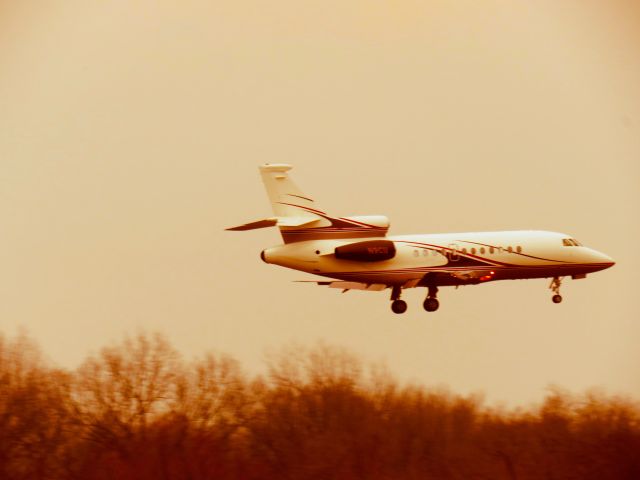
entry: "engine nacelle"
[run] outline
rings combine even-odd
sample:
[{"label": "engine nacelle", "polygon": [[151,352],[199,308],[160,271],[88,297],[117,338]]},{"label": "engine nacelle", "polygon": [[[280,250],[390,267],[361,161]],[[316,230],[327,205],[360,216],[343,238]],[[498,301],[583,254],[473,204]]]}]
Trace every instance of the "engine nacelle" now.
[{"label": "engine nacelle", "polygon": [[335,248],[335,257],[339,259],[357,261],[371,262],[388,260],[394,257],[396,253],[396,249],[394,243],[388,240],[373,240],[369,241],[364,241],[341,246]]},{"label": "engine nacelle", "polygon": [[344,219],[353,221],[364,225],[362,226],[389,229],[390,225],[389,219],[385,216],[379,215],[368,215],[364,216],[356,216],[344,217]]}]

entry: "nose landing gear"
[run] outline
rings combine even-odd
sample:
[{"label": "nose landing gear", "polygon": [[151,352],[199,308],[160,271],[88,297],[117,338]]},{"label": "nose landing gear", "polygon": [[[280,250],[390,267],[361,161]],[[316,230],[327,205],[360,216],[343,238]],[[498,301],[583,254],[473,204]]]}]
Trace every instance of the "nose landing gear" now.
[{"label": "nose landing gear", "polygon": [[401,291],[401,286],[396,285],[392,287],[391,298],[392,301],[391,308],[394,313],[399,314],[406,312],[407,308],[407,303],[403,300],[400,299]]},{"label": "nose landing gear", "polygon": [[427,297],[424,301],[423,305],[424,309],[428,312],[433,312],[439,309],[439,302],[436,297],[437,297],[438,288],[435,286],[428,286],[428,293]]},{"label": "nose landing gear", "polygon": [[552,297],[552,301],[557,304],[562,302],[562,297],[560,294],[560,287],[562,282],[562,278],[560,277],[554,277],[551,282],[549,286],[549,287],[552,291],[554,294]]}]

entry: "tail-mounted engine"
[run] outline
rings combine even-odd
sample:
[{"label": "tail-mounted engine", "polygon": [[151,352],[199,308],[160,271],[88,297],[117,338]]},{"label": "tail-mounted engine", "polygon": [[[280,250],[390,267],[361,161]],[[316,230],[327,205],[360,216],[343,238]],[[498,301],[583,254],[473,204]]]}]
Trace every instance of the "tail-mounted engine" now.
[{"label": "tail-mounted engine", "polygon": [[335,248],[335,257],[339,259],[357,261],[371,262],[388,260],[393,258],[396,253],[396,249],[394,243],[388,240],[373,240],[369,241],[364,241],[341,246]]}]

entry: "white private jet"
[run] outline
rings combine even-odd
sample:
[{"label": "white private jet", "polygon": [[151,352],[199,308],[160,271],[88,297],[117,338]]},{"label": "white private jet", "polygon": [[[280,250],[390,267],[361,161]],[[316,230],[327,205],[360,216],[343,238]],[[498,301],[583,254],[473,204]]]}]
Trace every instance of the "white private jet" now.
[{"label": "white private jet", "polygon": [[278,226],[285,244],[261,251],[261,259],[266,262],[334,279],[330,281],[313,281],[315,283],[347,291],[353,289],[377,291],[391,288],[391,310],[398,314],[406,312],[407,304],[400,298],[403,288],[427,287],[428,293],[423,305],[426,311],[432,312],[438,310],[437,288],[444,286],[472,285],[499,280],[551,278],[552,302],[561,303],[560,286],[563,277],[570,276],[574,279],[584,279],[587,274],[611,267],[615,263],[609,256],[584,246],[566,234],[543,231],[509,231],[386,236],[390,224],[385,216],[332,217],[318,208],[315,203],[296,186],[287,172],[293,167],[283,164],[267,164],[259,167],[275,216],[270,218],[226,229],[236,231]]}]

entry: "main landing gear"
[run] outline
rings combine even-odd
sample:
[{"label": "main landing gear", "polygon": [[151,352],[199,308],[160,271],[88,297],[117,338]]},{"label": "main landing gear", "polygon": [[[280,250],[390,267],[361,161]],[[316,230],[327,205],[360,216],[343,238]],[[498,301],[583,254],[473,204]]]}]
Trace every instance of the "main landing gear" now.
[{"label": "main landing gear", "polygon": [[549,286],[549,287],[552,291],[554,294],[552,297],[552,301],[557,304],[562,302],[562,297],[560,294],[560,287],[562,282],[562,278],[558,277],[554,277],[551,282]]},{"label": "main landing gear", "polygon": [[428,312],[433,312],[439,309],[439,302],[436,297],[437,297],[438,288],[435,286],[428,286],[428,294],[423,304],[424,309]]},{"label": "main landing gear", "polygon": [[399,314],[406,312],[407,308],[407,303],[403,300],[400,299],[401,291],[401,287],[397,285],[392,287],[391,299],[392,301],[391,308],[394,313]]},{"label": "main landing gear", "polygon": [[[399,314],[405,313],[407,309],[407,303],[403,300],[400,299],[402,290],[401,286],[393,286],[391,294],[391,308],[394,313]],[[439,302],[437,298],[438,287],[434,286],[430,286],[428,289],[428,294],[423,304],[424,309],[428,312],[433,312],[439,309]]]}]

